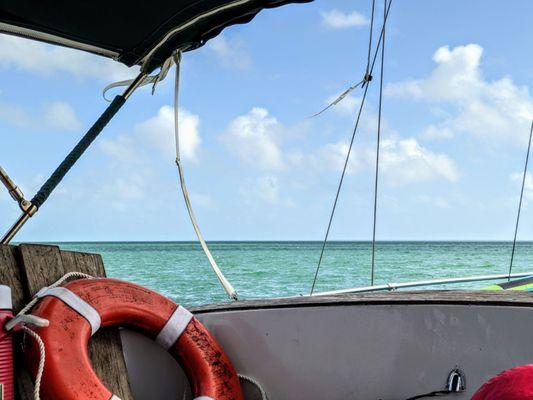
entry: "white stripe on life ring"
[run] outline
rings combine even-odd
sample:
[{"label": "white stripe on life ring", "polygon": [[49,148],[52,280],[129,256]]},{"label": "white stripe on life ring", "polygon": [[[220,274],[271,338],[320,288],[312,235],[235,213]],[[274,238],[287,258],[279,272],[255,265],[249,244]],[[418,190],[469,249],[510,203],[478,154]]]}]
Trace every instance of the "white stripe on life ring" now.
[{"label": "white stripe on life ring", "polygon": [[206,396],[199,396],[201,397],[197,397],[193,400],[214,400],[213,398]]},{"label": "white stripe on life ring", "polygon": [[[181,306],[178,306],[165,325],[161,330],[155,340],[162,347],[167,350],[171,348],[176,342],[184,331],[188,325],[193,316],[188,310]],[[199,399],[203,400],[201,397]],[[207,400],[210,398],[205,398]]]},{"label": "white stripe on life ring", "polygon": [[113,394],[111,398],[108,400],[121,400],[119,397]]},{"label": "white stripe on life ring", "polygon": [[52,296],[59,299],[83,317],[88,321],[91,327],[91,336],[97,332],[101,324],[101,319],[99,314],[92,306],[77,295],[68,289],[63,287],[59,287],[49,288],[45,287],[39,291],[36,295],[37,298],[42,298],[48,296]]}]

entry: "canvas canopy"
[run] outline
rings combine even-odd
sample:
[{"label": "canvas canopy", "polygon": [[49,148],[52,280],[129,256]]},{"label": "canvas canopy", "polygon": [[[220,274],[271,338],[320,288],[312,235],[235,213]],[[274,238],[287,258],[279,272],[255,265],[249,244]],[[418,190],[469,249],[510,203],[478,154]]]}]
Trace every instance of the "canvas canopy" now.
[{"label": "canvas canopy", "polygon": [[128,66],[142,64],[145,71],[150,72],[159,66],[176,49],[187,51],[197,48],[220,33],[227,26],[248,22],[263,9],[276,7],[290,3],[304,3],[312,0],[155,0],[151,1],[101,0],[34,0],[20,1],[0,0],[0,32],[22,36],[91,52],[112,58]]}]

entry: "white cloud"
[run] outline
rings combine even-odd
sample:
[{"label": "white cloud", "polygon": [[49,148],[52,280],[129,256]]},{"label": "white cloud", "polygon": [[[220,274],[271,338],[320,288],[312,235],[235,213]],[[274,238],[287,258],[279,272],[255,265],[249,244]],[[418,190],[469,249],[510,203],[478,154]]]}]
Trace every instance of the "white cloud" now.
[{"label": "white cloud", "polygon": [[[175,160],[174,113],[173,108],[169,106],[163,106],[159,110],[156,116],[138,124],[133,128],[134,134],[122,135],[113,139],[105,138],[100,141],[100,147],[103,153],[122,163],[129,164],[135,163],[147,149],[155,149],[161,154],[170,160]],[[201,143],[199,130],[200,120],[199,116],[192,113],[184,109],[180,109],[179,131],[180,135],[180,150],[182,159],[193,161],[198,161],[198,149]]]},{"label": "white cloud", "polygon": [[209,49],[213,51],[225,67],[241,70],[246,70],[250,68],[252,64],[251,58],[244,48],[244,45],[240,42],[227,39],[225,36],[221,35],[209,41],[207,45]]},{"label": "white cloud", "polygon": [[455,163],[447,155],[433,152],[419,144],[416,139],[412,138],[399,140],[394,138],[390,138],[382,141],[382,145],[380,155],[380,166],[386,179],[390,184],[397,185],[402,185],[414,182],[428,181],[438,179],[443,179],[453,182],[457,181],[459,175]]},{"label": "white cloud", "polygon": [[527,88],[517,86],[510,77],[504,77],[498,80],[491,81],[485,78],[482,69],[483,48],[476,43],[452,48],[445,46],[438,49],[433,56],[436,66],[429,76],[422,79],[405,81],[389,85],[386,90],[387,95],[393,97],[419,100],[448,106],[452,110],[438,122],[427,127],[424,136],[430,138],[450,138],[459,133],[466,133],[485,138],[514,138],[523,141],[527,139],[528,128],[533,115],[533,101]]},{"label": "white cloud", "polygon": [[[237,117],[229,124],[223,139],[228,146],[243,162],[260,170],[281,173],[287,168],[310,171],[314,174],[320,174],[325,170],[342,172],[350,144],[345,141],[327,143],[313,150],[304,151],[287,149],[279,139],[288,130],[264,108],[253,108],[249,113]],[[380,170],[389,185],[400,186],[416,182],[439,180],[454,182],[458,180],[459,174],[455,162],[445,154],[434,152],[422,145],[414,138],[401,138],[383,121],[382,127],[385,134],[381,142]],[[358,144],[353,147],[347,171],[350,175],[364,171],[373,172],[375,162],[375,144]],[[362,129],[368,132],[374,132],[376,123],[375,116],[371,115],[361,122]],[[277,182],[266,178],[260,183],[264,193],[275,193],[265,189],[277,187]],[[259,185],[255,182],[254,187]]]},{"label": "white cloud", "polygon": [[[129,202],[141,200],[146,197],[146,193],[150,193],[154,184],[154,165],[157,159],[161,159],[160,154],[171,164],[175,156],[173,107],[163,106],[154,117],[135,125],[132,132],[113,138],[104,138],[100,140],[99,145],[100,151],[108,158],[109,168],[104,183],[100,184],[102,188],[97,194],[103,198],[109,196],[113,198],[112,203],[113,207],[120,211],[127,210]],[[184,109],[180,109],[180,132],[182,160],[197,161],[197,151],[201,141],[198,128],[200,123],[199,117]],[[206,195],[195,194],[191,193],[191,197],[202,206],[208,207],[212,205],[210,198]]]},{"label": "white cloud", "polygon": [[[318,151],[319,158],[331,169],[339,171],[343,170],[349,147],[349,143],[342,141],[335,143],[331,143],[324,146]],[[352,147],[352,152],[347,169],[347,173],[355,173],[359,171],[363,168],[362,161],[358,150]]]},{"label": "white cloud", "polygon": [[358,27],[367,25],[369,22],[367,18],[361,14],[356,11],[349,13],[347,13],[334,9],[329,11],[321,13],[322,17],[322,21],[325,26],[329,28],[336,29],[341,29],[353,27]]},{"label": "white cloud", "polygon": [[283,154],[278,140],[279,132],[282,127],[275,117],[271,117],[266,109],[257,107],[252,109],[249,113],[240,116],[231,121],[223,136],[223,140],[234,153],[238,155],[241,160],[250,165],[262,170],[281,170],[284,166]]},{"label": "white cloud", "polygon": [[134,139],[134,138],[128,135],[122,135],[115,138],[100,138],[99,144],[101,151],[108,156],[114,161],[123,164],[131,165],[138,161],[139,159],[138,151],[139,147],[138,143]]},{"label": "white cloud", "polygon": [[119,63],[109,59],[84,52],[63,47],[50,45],[9,35],[0,35],[0,68],[13,68],[43,75],[49,75],[53,73],[68,73],[77,77],[85,77],[96,78],[103,81],[113,81],[125,79],[136,75],[136,68],[130,69]]},{"label": "white cloud", "polygon": [[21,128],[50,127],[55,129],[68,130],[79,130],[82,126],[73,108],[68,103],[61,101],[55,101],[45,105],[42,110],[36,111],[29,110],[23,106],[7,103],[0,103],[0,120],[13,126]]},{"label": "white cloud", "polygon": [[33,118],[27,110],[23,107],[11,104],[5,103],[0,103],[0,120],[17,127],[25,128],[29,127],[33,125]]},{"label": "white cloud", "polygon": [[449,139],[454,137],[454,133],[451,129],[444,126],[439,127],[434,125],[428,125],[425,129],[422,135],[423,138],[435,140],[440,140]]},{"label": "white cloud", "polygon": [[[380,157],[380,172],[389,185],[401,186],[413,183],[443,179],[452,182],[457,181],[459,174],[455,163],[447,155],[433,152],[421,145],[414,138],[402,139],[392,137],[381,140]],[[345,161],[349,146],[347,142],[342,141],[323,146],[313,153],[308,154],[298,153],[293,153],[288,157],[293,166],[306,169],[321,169],[326,168],[330,170],[342,171]],[[375,147],[369,146],[364,147],[354,146],[346,173],[352,174],[364,171],[373,172],[375,163]]]},{"label": "white cloud", "polygon": [[45,105],[44,118],[47,124],[52,127],[61,129],[70,130],[77,130],[81,128],[82,124],[77,117],[75,112],[73,108],[67,103],[60,101],[56,101]]},{"label": "white cloud", "polygon": [[[138,133],[148,144],[157,148],[163,154],[167,157],[173,159],[175,158],[174,112],[173,106],[162,106],[157,115],[137,125],[135,129]],[[198,156],[197,154],[201,141],[199,130],[200,120],[199,116],[192,113],[185,109],[179,108],[179,121],[180,151],[182,159],[186,159],[192,161],[197,161]]]}]

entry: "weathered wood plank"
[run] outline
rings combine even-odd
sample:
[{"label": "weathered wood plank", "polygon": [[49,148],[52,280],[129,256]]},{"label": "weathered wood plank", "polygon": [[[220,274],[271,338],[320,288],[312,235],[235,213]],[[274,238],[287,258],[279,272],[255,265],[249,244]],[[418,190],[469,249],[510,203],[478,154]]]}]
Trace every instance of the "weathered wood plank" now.
[{"label": "weathered wood plank", "polygon": [[61,253],[59,247],[55,246],[35,245],[20,244],[19,248],[21,259],[20,267],[22,276],[26,283],[26,289],[31,297],[43,287],[52,283],[64,275],[67,271],[63,265]]},{"label": "weathered wood plank", "polygon": [[[96,276],[105,276],[104,266],[100,255],[71,252],[61,252],[57,246],[39,245],[29,245],[23,244],[19,246],[21,264],[20,265],[22,277],[26,281],[28,293],[32,295],[45,286],[49,285],[69,272],[76,271]],[[110,390],[122,399],[129,400],[133,398],[128,382],[125,361],[123,355],[119,332],[115,330],[104,330],[96,334],[89,344],[89,352],[95,371]]]},{"label": "weathered wood plank", "polygon": [[7,245],[0,245],[0,284],[10,286],[12,291],[13,304],[14,312],[18,312],[25,304],[24,286],[22,281],[17,258],[18,256],[16,247]]},{"label": "weathered wood plank", "polygon": [[76,271],[86,273],[90,275],[97,276],[105,277],[105,270],[102,258],[99,254],[86,253],[82,253],[69,251],[61,251],[61,257],[63,263],[69,271]]}]

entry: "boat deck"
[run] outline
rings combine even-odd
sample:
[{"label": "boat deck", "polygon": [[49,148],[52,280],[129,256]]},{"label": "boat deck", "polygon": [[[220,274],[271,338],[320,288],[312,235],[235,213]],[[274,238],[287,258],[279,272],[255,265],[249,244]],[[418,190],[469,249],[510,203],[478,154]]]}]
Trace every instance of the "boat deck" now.
[{"label": "boat deck", "polygon": [[395,304],[446,304],[469,305],[510,305],[520,307],[533,307],[533,292],[511,291],[496,291],[478,290],[474,291],[462,290],[429,290],[419,291],[401,291],[345,294],[322,296],[306,296],[270,299],[252,300],[214,304],[190,308],[193,312],[198,314],[217,311],[245,310],[279,308],[288,308],[318,306],[324,307],[331,306],[362,304],[370,305]]}]

